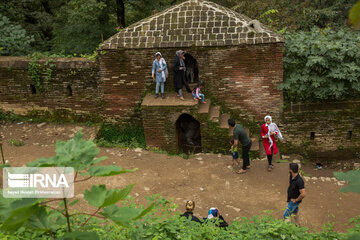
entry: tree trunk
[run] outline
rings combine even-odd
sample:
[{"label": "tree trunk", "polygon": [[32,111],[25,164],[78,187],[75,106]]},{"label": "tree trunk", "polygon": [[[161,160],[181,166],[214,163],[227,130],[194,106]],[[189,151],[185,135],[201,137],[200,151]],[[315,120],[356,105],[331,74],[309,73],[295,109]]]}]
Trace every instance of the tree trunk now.
[{"label": "tree trunk", "polygon": [[118,26],[122,28],[125,28],[125,9],[124,0],[116,0],[116,6],[117,20]]}]

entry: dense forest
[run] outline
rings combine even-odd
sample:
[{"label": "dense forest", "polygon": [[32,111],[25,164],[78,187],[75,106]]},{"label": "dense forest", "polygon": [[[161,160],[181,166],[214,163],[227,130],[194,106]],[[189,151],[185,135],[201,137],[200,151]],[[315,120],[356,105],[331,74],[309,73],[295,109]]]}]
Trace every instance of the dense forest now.
[{"label": "dense forest", "polygon": [[[0,33],[2,37],[0,41],[0,47],[3,47],[2,55],[25,55],[35,51],[42,52],[47,52],[64,55],[92,53],[103,40],[108,38],[119,30],[150,15],[156,11],[160,11],[172,5],[182,2],[178,0],[55,0],[3,0],[0,4]],[[266,0],[215,0],[213,1],[260,21],[278,31],[309,31],[314,27],[338,29],[348,27],[348,12],[357,0]]]},{"label": "dense forest", "polygon": [[[360,91],[360,31],[359,33],[360,0],[212,0],[217,3],[230,8],[253,19],[257,19],[275,31],[282,34],[286,40],[284,47],[284,83],[278,87],[284,90],[285,98],[289,101],[313,101],[340,100],[358,98]],[[26,55],[59,56],[77,56],[90,55],[96,50],[100,43],[127,26],[155,13],[182,2],[181,0],[12,0],[3,0],[0,4],[0,55]]]}]

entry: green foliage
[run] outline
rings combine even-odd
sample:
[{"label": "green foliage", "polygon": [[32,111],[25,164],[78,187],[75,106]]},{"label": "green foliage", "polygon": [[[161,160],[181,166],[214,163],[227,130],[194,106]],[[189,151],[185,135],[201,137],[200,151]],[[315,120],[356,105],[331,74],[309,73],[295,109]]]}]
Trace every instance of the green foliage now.
[{"label": "green foliage", "polygon": [[[148,208],[132,206],[131,207],[125,206],[121,207],[114,205],[127,198],[133,188],[133,184],[121,189],[106,189],[105,185],[97,185],[83,192],[84,197],[88,204],[97,207],[96,211],[92,213],[82,212],[75,214],[69,214],[69,207],[79,203],[78,199],[69,203],[66,198],[47,201],[43,199],[7,199],[0,195],[0,230],[8,232],[15,232],[22,228],[31,229],[36,232],[47,234],[53,238],[64,239],[99,239],[99,237],[95,232],[89,231],[84,231],[83,227],[93,218],[99,218],[107,220],[111,220],[115,223],[124,226],[130,226],[132,222],[139,219],[152,210],[154,205],[150,204]],[[97,164],[106,159],[106,157],[95,158],[100,151],[92,141],[82,139],[83,134],[79,131],[73,139],[65,142],[61,141],[57,141],[56,146],[56,156],[48,158],[41,158],[31,163],[27,166],[37,167],[52,166],[73,167],[75,171],[74,183],[87,180],[95,176],[109,176],[136,171],[134,170],[126,170],[114,165],[108,166],[98,166]],[[47,204],[54,201],[60,201],[59,208],[55,208]],[[86,217],[80,224],[73,215],[81,215]],[[86,178],[78,179],[79,176],[90,176]],[[31,239],[35,239],[33,233]]]},{"label": "green foliage", "polygon": [[360,193],[360,170],[353,170],[345,173],[343,172],[335,172],[334,174],[336,178],[340,180],[345,181],[348,183],[348,186],[341,188],[340,192],[351,192]]},{"label": "green foliage", "polygon": [[24,146],[25,145],[23,141],[16,139],[11,139],[9,141],[8,139],[8,143],[11,145],[16,146]]},{"label": "green foliage", "polygon": [[112,35],[116,33],[115,29],[116,25],[115,19],[111,19],[111,7],[112,1],[80,0],[71,0],[67,2],[67,4],[62,6],[57,13],[56,17],[56,21],[54,25],[54,37],[53,41],[54,45],[53,48],[55,52],[66,54],[77,53],[77,54],[92,53],[97,46]]},{"label": "green foliage", "polygon": [[34,40],[33,36],[28,36],[26,32],[20,25],[12,23],[7,17],[0,14],[0,43],[1,49],[0,53],[3,55],[16,55],[14,56],[24,55],[28,54],[30,50],[30,45]]},{"label": "green foliage", "polygon": [[280,85],[280,89],[285,90],[284,94],[287,101],[313,101],[336,100],[341,100],[353,98],[358,98],[360,91],[360,32],[355,32],[348,30],[341,30],[336,32],[329,29],[323,29],[314,28],[309,32],[301,32],[285,35],[286,41],[284,48],[284,83]]},{"label": "green foliage", "polygon": [[[265,24],[278,31],[285,29],[292,31],[308,31],[314,27],[321,27],[319,28],[330,27],[336,29],[345,28],[349,9],[354,5],[357,0],[332,0],[322,1],[318,0],[308,1],[271,0],[221,0],[212,0],[215,2],[224,6],[229,7],[238,12],[246,15],[252,19],[260,19]],[[260,17],[265,13],[268,16],[264,17]],[[272,10],[276,10],[277,12],[271,11]]]},{"label": "green foliage", "polygon": [[123,126],[109,123],[104,123],[101,127],[96,137],[98,146],[107,147],[116,147],[118,146],[123,147],[134,148],[138,147],[142,148],[146,148],[144,130],[142,126],[134,124],[135,125],[127,125]]},{"label": "green foliage", "polygon": [[129,195],[134,185],[130,185],[120,190],[116,189],[106,190],[106,189],[105,185],[93,185],[90,191],[85,189],[84,193],[84,197],[86,201],[87,199],[88,204],[99,208],[108,207],[106,206],[112,205],[123,199]]},{"label": "green foliage", "polygon": [[[148,204],[153,207],[142,211],[142,207],[135,209],[135,204],[132,198],[126,198],[122,203],[128,207],[119,207],[113,204],[105,210],[101,215],[111,218],[113,222],[109,222],[105,220],[94,218],[89,219],[86,225],[80,228],[74,228],[74,238],[67,239],[83,239],[79,236],[83,234],[89,239],[102,239],[106,240],[129,239],[139,240],[170,239],[180,239],[195,240],[199,239],[216,240],[224,239],[235,240],[279,239],[298,240],[321,240],[336,239],[340,240],[351,239],[355,239],[356,235],[360,233],[360,216],[350,220],[352,227],[348,229],[348,233],[340,233],[334,232],[332,225],[326,225],[321,232],[311,232],[306,228],[297,226],[279,219],[275,219],[270,215],[255,216],[250,218],[245,217],[236,219],[230,224],[228,229],[222,229],[216,226],[216,223],[208,222],[201,224],[179,216],[180,214],[176,210],[177,206],[171,201],[157,195],[147,196]],[[16,239],[45,239],[40,234],[28,229],[21,228],[15,233]],[[63,239],[72,235],[61,228],[53,231],[57,239]],[[78,226],[82,223],[87,220],[86,216],[79,215],[72,218],[73,227]],[[140,219],[137,219],[136,215],[140,216],[139,212],[148,213]],[[0,231],[1,239],[13,239],[7,235],[2,236]],[[40,224],[38,219],[35,224],[44,227],[48,226],[45,224]],[[124,218],[133,219],[131,222],[123,222]],[[266,210],[267,214],[272,213]],[[108,191],[103,189],[101,192]],[[100,202],[95,205],[99,206]],[[104,198],[104,194],[100,194]]]}]

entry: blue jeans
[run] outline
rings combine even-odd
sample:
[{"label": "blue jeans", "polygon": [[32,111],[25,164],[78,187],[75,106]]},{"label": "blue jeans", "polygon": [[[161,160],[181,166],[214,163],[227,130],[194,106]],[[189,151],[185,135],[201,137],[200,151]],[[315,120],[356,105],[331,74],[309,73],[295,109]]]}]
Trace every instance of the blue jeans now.
[{"label": "blue jeans", "polygon": [[156,82],[156,89],[155,94],[158,95],[159,93],[159,87],[161,84],[161,94],[165,93],[164,92],[164,82]]},{"label": "blue jeans", "polygon": [[297,214],[299,210],[299,205],[300,203],[298,202],[294,203],[291,201],[289,201],[289,202],[286,209],[285,210],[283,217],[285,219],[286,219],[290,218],[292,214]]},{"label": "blue jeans", "polygon": [[[201,99],[201,102],[204,102],[205,101],[204,96],[204,94],[200,93],[198,94]],[[192,95],[193,95],[196,100],[197,98],[197,97],[195,93],[192,93]]]}]

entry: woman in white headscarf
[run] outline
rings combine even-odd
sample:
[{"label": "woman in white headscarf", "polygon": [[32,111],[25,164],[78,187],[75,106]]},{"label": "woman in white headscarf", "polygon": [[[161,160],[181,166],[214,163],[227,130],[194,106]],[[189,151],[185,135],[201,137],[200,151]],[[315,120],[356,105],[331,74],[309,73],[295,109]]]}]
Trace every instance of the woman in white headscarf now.
[{"label": "woman in white headscarf", "polygon": [[166,81],[167,76],[168,74],[166,62],[164,58],[162,58],[162,56],[160,52],[156,52],[155,57],[156,57],[153,63],[152,74],[152,78],[156,81],[156,85],[155,98],[158,98],[159,94],[159,87],[161,87],[161,96],[163,99],[165,98],[164,93],[164,84]]},{"label": "woman in white headscarf", "polygon": [[272,122],[272,120],[271,116],[265,116],[264,121],[265,119],[265,123],[262,125],[261,130],[261,135],[263,140],[263,144],[265,149],[268,161],[269,166],[268,167],[268,171],[271,171],[273,167],[272,161],[272,157],[273,155],[278,153],[277,145],[276,144],[275,140],[275,136],[279,136],[277,137],[282,140],[283,138],[281,133],[278,127],[275,123]]}]

